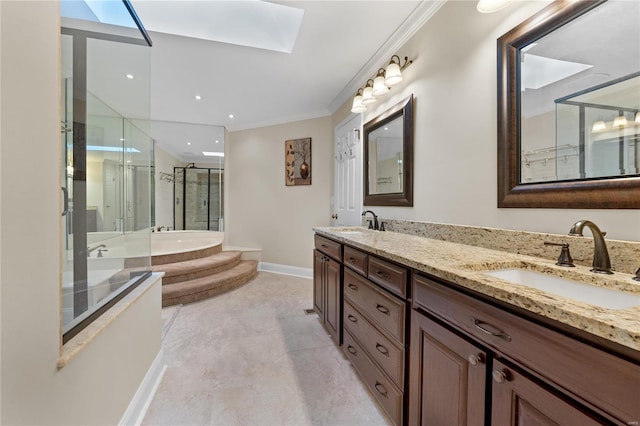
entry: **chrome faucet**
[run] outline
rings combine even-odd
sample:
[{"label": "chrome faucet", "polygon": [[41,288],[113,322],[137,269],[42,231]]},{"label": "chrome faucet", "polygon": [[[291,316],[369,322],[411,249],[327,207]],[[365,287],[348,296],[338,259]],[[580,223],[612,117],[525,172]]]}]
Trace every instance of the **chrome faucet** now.
[{"label": "chrome faucet", "polygon": [[581,220],[573,224],[568,235],[579,236],[583,236],[582,230],[586,225],[591,231],[594,242],[594,256],[591,271],[595,273],[612,274],[610,259],[604,238],[605,233],[602,232],[593,222],[586,220]]},{"label": "chrome faucet", "polygon": [[367,213],[371,213],[371,214],[373,217],[373,229],[375,230],[379,230],[379,224],[377,215],[372,211],[371,210],[367,210],[362,213],[363,218]]},{"label": "chrome faucet", "polygon": [[[105,244],[101,244],[99,245],[92,248],[88,247],[87,248],[87,257],[91,257],[90,256],[92,252],[101,248],[107,249]],[[101,255],[101,251],[99,251],[100,256],[98,257],[102,257]]]}]

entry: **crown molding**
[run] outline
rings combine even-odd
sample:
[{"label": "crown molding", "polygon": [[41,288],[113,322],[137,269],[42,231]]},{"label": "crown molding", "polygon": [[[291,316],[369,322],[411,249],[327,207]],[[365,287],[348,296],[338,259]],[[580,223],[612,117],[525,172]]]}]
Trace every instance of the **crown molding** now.
[{"label": "crown molding", "polygon": [[354,96],[356,92],[363,84],[367,80],[373,76],[379,68],[383,67],[392,55],[397,54],[401,56],[398,51],[448,0],[422,1],[397,29],[358,72],[331,102],[328,107],[328,109],[332,115],[349,99]]}]

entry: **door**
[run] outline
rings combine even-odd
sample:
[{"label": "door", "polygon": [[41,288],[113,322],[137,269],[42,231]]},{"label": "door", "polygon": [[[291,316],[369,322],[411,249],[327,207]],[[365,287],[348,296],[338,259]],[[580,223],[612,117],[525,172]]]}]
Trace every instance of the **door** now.
[{"label": "door", "polygon": [[[410,425],[421,425],[481,426],[485,424],[485,386],[487,374],[486,353],[472,344],[413,309],[411,315],[411,327],[412,333],[410,359]],[[505,423],[493,423],[498,426]]]},{"label": "door", "polygon": [[362,164],[361,117],[358,113],[349,118],[335,129],[335,151],[334,159],[335,163],[334,192],[333,202],[332,225],[337,226],[361,225],[362,197]]},{"label": "door", "polygon": [[492,400],[492,425],[545,426],[570,425],[588,426],[601,424],[565,400],[545,389],[515,370],[496,360],[493,367]]}]

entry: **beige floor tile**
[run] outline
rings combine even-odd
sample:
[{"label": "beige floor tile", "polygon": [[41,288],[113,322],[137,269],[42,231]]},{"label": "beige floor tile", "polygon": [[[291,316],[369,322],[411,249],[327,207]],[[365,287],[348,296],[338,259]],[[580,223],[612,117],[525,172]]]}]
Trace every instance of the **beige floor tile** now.
[{"label": "beige floor tile", "polygon": [[357,376],[355,371],[326,332],[315,315],[306,315],[303,310],[312,306],[312,280],[261,272],[254,281],[228,293],[197,303],[163,309],[163,347],[168,368],[142,424],[150,425],[222,425],[226,426],[317,425],[389,425],[388,421]]}]

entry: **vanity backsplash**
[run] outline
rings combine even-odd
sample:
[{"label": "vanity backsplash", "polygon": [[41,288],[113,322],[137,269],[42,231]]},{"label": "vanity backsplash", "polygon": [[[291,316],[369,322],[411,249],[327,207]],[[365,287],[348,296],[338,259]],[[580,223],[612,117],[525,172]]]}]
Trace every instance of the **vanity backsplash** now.
[{"label": "vanity backsplash", "polygon": [[[594,250],[593,240],[590,236],[580,237],[558,234],[553,234],[459,225],[379,218],[379,222],[384,222],[386,230],[394,232],[463,244],[543,258],[556,261],[560,252],[559,247],[543,245],[545,241],[556,243],[568,243],[574,263],[586,266],[591,266]],[[640,243],[616,240],[609,240],[605,238],[613,270],[633,275],[640,266]]]}]

